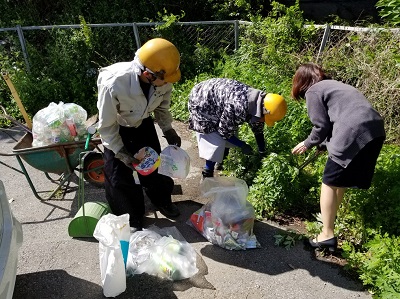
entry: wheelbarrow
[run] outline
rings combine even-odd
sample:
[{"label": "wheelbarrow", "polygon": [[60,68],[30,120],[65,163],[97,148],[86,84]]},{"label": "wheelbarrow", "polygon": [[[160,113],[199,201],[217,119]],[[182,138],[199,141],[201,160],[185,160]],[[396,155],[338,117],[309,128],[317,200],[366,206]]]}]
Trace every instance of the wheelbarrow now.
[{"label": "wheelbarrow", "polygon": [[[1,161],[0,164],[10,168],[22,174],[24,174],[36,198],[43,201],[53,198],[57,191],[67,183],[74,172],[79,170],[78,201],[78,211],[73,220],[70,222],[68,230],[71,237],[92,237],[94,229],[99,219],[110,211],[108,204],[101,202],[84,202],[84,185],[86,181],[93,185],[100,187],[104,186],[103,159],[102,152],[98,146],[101,142],[100,138],[91,138],[96,131],[95,125],[89,126],[86,141],[81,141],[62,143],[56,143],[45,146],[36,147],[32,147],[33,138],[32,133],[30,128],[22,124],[7,114],[6,110],[1,106],[0,117],[9,120],[16,125],[22,128],[27,133],[18,141],[13,138],[17,143],[13,148],[13,153],[0,153],[0,156],[16,156],[18,162],[21,168],[21,170],[15,168]],[[48,197],[44,197],[40,196],[34,185],[26,168],[24,162],[28,164],[34,168],[44,172],[45,176],[57,186]],[[58,179],[52,179],[48,173],[60,175]]]},{"label": "wheelbarrow", "polygon": [[[45,146],[36,147],[32,147],[33,136],[30,132],[26,132],[24,136],[17,142],[11,153],[0,153],[0,156],[15,156],[20,166],[21,170],[15,168],[0,161],[0,163],[22,174],[24,174],[36,198],[42,201],[52,199],[63,186],[68,189],[65,185],[70,179],[75,170],[84,172],[84,178],[89,182],[97,186],[102,186],[104,182],[104,176],[102,172],[103,161],[101,151],[98,146],[101,142],[100,138],[93,138],[88,145],[90,149],[97,148],[99,152],[92,152],[81,169],[76,169],[80,162],[79,156],[85,149],[85,145],[86,141],[81,141],[62,143],[57,143]],[[55,189],[48,196],[44,197],[39,194],[44,192],[36,189],[30,176],[25,166],[24,162],[36,169],[42,171],[49,180],[57,185]],[[58,179],[54,179],[48,174],[55,174],[59,176]]]}]

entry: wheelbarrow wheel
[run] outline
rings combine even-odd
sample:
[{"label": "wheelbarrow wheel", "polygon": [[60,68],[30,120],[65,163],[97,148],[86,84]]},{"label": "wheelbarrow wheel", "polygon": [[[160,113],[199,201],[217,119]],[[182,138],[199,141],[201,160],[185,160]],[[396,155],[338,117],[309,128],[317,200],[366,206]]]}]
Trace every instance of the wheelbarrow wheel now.
[{"label": "wheelbarrow wheel", "polygon": [[101,153],[92,152],[84,158],[84,163],[83,167],[84,175],[84,179],[91,184],[97,187],[103,187],[104,185],[104,180],[105,178],[103,169],[104,163],[103,157]]}]

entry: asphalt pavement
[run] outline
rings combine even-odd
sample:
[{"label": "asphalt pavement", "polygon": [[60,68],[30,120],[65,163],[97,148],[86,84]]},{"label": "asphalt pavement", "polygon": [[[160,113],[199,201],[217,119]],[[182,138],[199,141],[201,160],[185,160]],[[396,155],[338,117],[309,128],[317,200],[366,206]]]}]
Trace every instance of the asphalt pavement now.
[{"label": "asphalt pavement", "polygon": [[[165,219],[160,213],[149,211],[144,224],[162,227],[175,226],[196,251],[199,272],[191,278],[174,282],[143,274],[127,278],[127,290],[116,298],[176,298],[180,299],[205,298],[250,298],[254,299],[261,298],[320,298],[372,298],[359,281],[346,273],[342,267],[328,260],[317,259],[314,251],[309,250],[299,241],[290,250],[275,245],[274,235],[285,233],[286,228],[269,221],[257,221],[254,226],[254,232],[262,248],[239,251],[230,251],[211,244],[191,227],[187,223],[189,216],[207,202],[199,195],[200,174],[203,163],[197,156],[197,145],[193,135],[184,123],[175,122],[174,127],[183,139],[182,148],[186,150],[191,158],[191,168],[187,179],[176,179],[173,200],[181,211],[181,216],[174,220]],[[3,182],[15,217],[21,222],[24,236],[23,244],[20,250],[16,282],[13,299],[36,298],[103,298],[99,262],[99,248],[97,240],[93,238],[71,238],[68,233],[68,226],[78,210],[77,205],[78,176],[73,175],[64,193],[60,194],[58,199],[42,201],[35,197],[24,173],[23,173],[15,155],[0,157],[0,178]],[[25,163],[27,174],[31,179],[36,190],[42,194],[53,190],[56,185],[47,178],[43,172]],[[24,132],[17,128],[0,130],[0,153],[12,153],[17,141],[23,136]],[[85,201],[105,201],[104,189],[85,185]],[[165,140],[160,134],[161,145],[166,146]]]}]

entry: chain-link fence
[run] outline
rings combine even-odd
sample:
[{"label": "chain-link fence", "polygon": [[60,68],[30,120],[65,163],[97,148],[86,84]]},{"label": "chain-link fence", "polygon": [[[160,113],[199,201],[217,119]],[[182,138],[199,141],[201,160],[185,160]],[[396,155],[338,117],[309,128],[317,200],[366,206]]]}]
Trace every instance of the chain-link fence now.
[{"label": "chain-link fence", "polygon": [[[156,37],[161,37],[163,30],[156,30],[159,26],[163,26],[163,23],[114,23],[110,24],[65,25],[43,26],[32,26],[26,27],[18,26],[10,28],[0,28],[0,46],[4,52],[10,54],[9,57],[13,57],[17,52],[23,55],[16,55],[20,58],[23,57],[26,66],[28,70],[32,67],[30,57],[34,49],[28,45],[40,44],[45,48],[41,41],[54,44],[62,40],[63,35],[70,40],[80,31],[85,28],[90,28],[90,35],[100,42],[101,46],[93,50],[100,56],[105,58],[109,61],[114,62],[120,59],[127,60],[131,59],[136,50],[145,42],[150,39]],[[209,21],[207,22],[180,22],[174,23],[173,29],[177,34],[170,34],[169,39],[179,47],[179,43],[174,42],[173,40],[184,39],[187,44],[213,49],[223,49],[233,51],[239,47],[239,34],[240,26],[248,23],[240,21]],[[118,45],[118,51],[112,51],[113,46]],[[125,48],[120,47],[125,44]],[[116,41],[123,41],[122,43]]]},{"label": "chain-link fence", "polygon": [[[28,45],[39,44],[43,41],[56,44],[61,35],[74,35],[83,28],[90,28],[92,34],[104,46],[93,50],[100,56],[104,58],[109,63],[121,60],[131,60],[135,52],[145,41],[155,37],[161,37],[162,31],[155,29],[165,25],[164,23],[111,23],[109,24],[65,25],[33,26],[25,27],[19,26],[8,28],[0,28],[0,51],[9,55],[3,55],[2,59],[23,59],[28,71],[31,67],[31,62],[29,58],[31,49]],[[188,44],[216,50],[220,49],[232,52],[239,48],[240,28],[252,23],[234,20],[234,21],[177,22],[169,29],[174,32],[168,37],[172,41],[182,39]],[[320,47],[316,60],[318,61],[326,47],[331,47],[350,35],[354,35],[378,32],[387,29],[322,25],[312,25],[319,29],[317,35],[320,40]],[[394,34],[399,33],[400,29],[388,29]],[[114,50],[117,44],[119,49]],[[122,44],[116,41],[123,41]],[[121,44],[126,46],[121,48]]]},{"label": "chain-link fence", "polygon": [[395,38],[400,36],[400,28],[394,28],[390,29],[386,28],[373,28],[361,27],[339,26],[332,25],[326,24],[328,25],[312,25],[320,30],[319,31],[321,43],[317,58],[317,61],[322,53],[326,47],[333,47],[339,44],[345,40],[349,40],[347,41],[358,39],[362,36],[368,36],[372,39],[379,37],[379,33],[385,32],[393,35]]}]

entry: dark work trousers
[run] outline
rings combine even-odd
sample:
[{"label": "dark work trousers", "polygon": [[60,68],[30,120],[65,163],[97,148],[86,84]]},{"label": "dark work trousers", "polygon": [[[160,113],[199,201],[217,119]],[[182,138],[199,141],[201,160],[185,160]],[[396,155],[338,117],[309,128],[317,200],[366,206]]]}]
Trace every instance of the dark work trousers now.
[{"label": "dark work trousers", "polygon": [[[142,219],[145,213],[144,197],[143,190],[155,206],[163,206],[171,203],[171,195],[174,184],[173,178],[159,174],[157,170],[149,175],[145,176],[138,174],[140,185],[136,185],[133,175],[133,170],[120,161],[111,150],[104,148],[104,158],[105,186],[106,198],[114,215],[120,215],[129,213],[131,222]],[[138,128],[120,127],[119,131],[126,149],[133,154],[137,152],[143,147],[148,146],[154,149],[157,153],[161,153],[161,147],[155,127],[153,119],[150,117],[143,120],[142,124]]]}]

